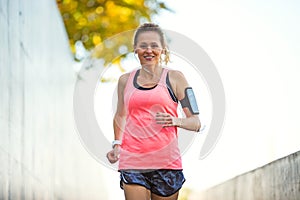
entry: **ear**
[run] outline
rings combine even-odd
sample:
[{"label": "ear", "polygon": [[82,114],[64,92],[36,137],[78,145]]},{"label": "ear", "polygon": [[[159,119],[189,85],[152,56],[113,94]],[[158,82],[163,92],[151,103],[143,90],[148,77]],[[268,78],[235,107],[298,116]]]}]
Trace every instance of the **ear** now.
[{"label": "ear", "polygon": [[135,55],[137,52],[136,45],[133,45],[133,51]]}]

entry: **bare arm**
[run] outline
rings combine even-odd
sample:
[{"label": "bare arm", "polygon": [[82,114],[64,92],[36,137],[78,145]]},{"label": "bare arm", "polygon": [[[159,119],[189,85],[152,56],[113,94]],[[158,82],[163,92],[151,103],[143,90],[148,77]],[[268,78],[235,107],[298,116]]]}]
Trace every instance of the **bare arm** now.
[{"label": "bare arm", "polygon": [[[114,140],[122,140],[122,136],[125,125],[126,119],[126,110],[124,106],[124,90],[126,85],[127,79],[128,81],[129,74],[123,74],[119,79],[118,83],[118,87],[117,91],[118,95],[117,109],[115,114],[114,117],[113,122],[114,136]],[[107,157],[108,159],[111,163],[115,163],[119,158],[120,146],[121,145],[118,144],[114,145],[113,150],[112,150],[107,153]]]},{"label": "bare arm", "polygon": [[[174,117],[167,113],[159,113],[157,114],[156,119],[159,124],[163,124],[165,126],[178,126],[178,127],[193,131],[199,131],[201,127],[201,124],[199,118],[197,114],[192,114],[190,110],[186,107],[183,110],[186,116],[185,118],[178,118]],[[169,73],[170,82],[174,92],[178,100],[181,100],[185,98],[185,89],[190,86],[189,85],[186,79],[182,73],[178,71],[172,70],[170,70]]]},{"label": "bare arm", "polygon": [[124,129],[125,123],[126,111],[124,105],[124,90],[126,83],[128,79],[129,74],[124,74],[119,78],[118,85],[118,97],[117,108],[116,112],[114,116],[113,122],[114,134],[114,139],[117,140],[121,140],[122,138],[122,133]]}]

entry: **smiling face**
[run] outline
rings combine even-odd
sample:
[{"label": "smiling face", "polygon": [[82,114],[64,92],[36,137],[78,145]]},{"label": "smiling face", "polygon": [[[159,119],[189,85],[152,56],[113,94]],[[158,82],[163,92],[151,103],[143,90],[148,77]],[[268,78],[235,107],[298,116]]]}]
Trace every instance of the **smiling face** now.
[{"label": "smiling face", "polygon": [[147,32],[142,32],[138,35],[137,40],[135,47],[136,52],[138,55],[141,65],[145,65],[145,64],[149,65],[154,65],[158,64],[160,60],[160,56],[163,50],[163,47],[161,43],[161,39],[159,34],[157,32],[153,31],[145,31]]}]

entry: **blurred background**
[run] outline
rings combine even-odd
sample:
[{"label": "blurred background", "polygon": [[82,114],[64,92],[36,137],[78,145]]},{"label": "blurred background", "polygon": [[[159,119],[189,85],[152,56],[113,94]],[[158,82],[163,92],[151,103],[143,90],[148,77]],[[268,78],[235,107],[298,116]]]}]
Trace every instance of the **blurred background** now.
[{"label": "blurred background", "polygon": [[[283,180],[287,191],[278,192],[286,195],[286,199],[297,199],[300,191],[299,167],[300,131],[299,125],[300,109],[299,77],[300,73],[300,40],[300,3],[296,1],[229,1],[197,1],[117,0],[58,0],[32,1],[0,0],[0,96],[0,199],[124,199],[123,192],[119,187],[119,176],[116,171],[100,163],[85,149],[77,132],[73,114],[73,93],[80,69],[84,67],[87,59],[95,58],[104,69],[95,92],[95,111],[99,124],[109,141],[113,140],[112,125],[113,106],[112,102],[116,81],[121,74],[136,67],[137,63],[131,53],[131,37],[117,37],[113,43],[104,41],[122,32],[134,29],[141,23],[149,21],[157,23],[164,29],[179,32],[199,44],[213,61],[223,82],[226,98],[226,117],[220,139],[211,153],[202,160],[198,159],[201,146],[206,137],[212,113],[209,92],[200,75],[196,77],[191,64],[173,55],[170,67],[184,71],[190,83],[196,90],[201,120],[207,127],[201,134],[195,136],[191,146],[183,155],[184,172],[187,179],[179,199],[221,199],[207,197],[205,191],[228,182],[230,190],[213,190],[215,194],[220,193],[225,198],[225,193],[238,193],[243,190],[253,199],[280,199],[280,195],[275,192],[278,185],[276,177]],[[248,193],[271,191],[266,185],[272,183],[273,198],[265,196],[256,197]],[[252,191],[244,189],[250,184],[254,185]],[[104,119],[102,113],[111,113]],[[264,176],[269,181],[264,185]],[[230,183],[236,179],[244,181]],[[258,170],[259,176],[254,176]],[[245,179],[238,179],[246,175]]]}]

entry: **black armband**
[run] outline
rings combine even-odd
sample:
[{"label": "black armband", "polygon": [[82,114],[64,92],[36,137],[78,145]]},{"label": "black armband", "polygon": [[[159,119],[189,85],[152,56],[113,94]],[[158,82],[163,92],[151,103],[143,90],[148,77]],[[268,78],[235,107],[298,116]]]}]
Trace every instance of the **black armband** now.
[{"label": "black armband", "polygon": [[199,114],[199,112],[196,99],[193,91],[192,87],[188,87],[186,88],[185,89],[185,97],[181,100],[180,101],[182,108],[187,107],[188,107],[188,108],[192,114]]}]

